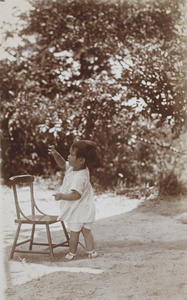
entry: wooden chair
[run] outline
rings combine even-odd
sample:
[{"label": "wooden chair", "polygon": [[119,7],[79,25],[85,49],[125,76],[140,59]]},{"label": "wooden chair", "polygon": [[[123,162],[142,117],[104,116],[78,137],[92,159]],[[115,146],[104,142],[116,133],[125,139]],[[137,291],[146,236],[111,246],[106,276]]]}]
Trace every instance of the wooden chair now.
[{"label": "wooden chair", "polygon": [[[40,210],[36,204],[34,197],[34,192],[33,188],[34,176],[30,175],[17,175],[19,176],[14,176],[10,178],[11,183],[12,183],[15,202],[17,217],[15,221],[18,225],[11,252],[10,259],[14,258],[13,257],[15,252],[24,253],[42,254],[46,254],[50,255],[52,261],[54,261],[54,256],[53,249],[59,246],[68,247],[69,245],[69,236],[66,228],[63,221],[58,221],[56,216],[48,215],[44,213]],[[23,184],[30,186],[31,215],[26,215],[21,208],[18,198],[18,185]],[[52,242],[50,230],[50,225],[58,222],[62,222],[61,223],[66,240],[59,244],[53,244]],[[45,225],[47,234],[48,243],[34,242],[34,237],[35,229],[36,225]],[[22,224],[31,224],[32,226],[30,238],[18,243],[18,240]],[[43,246],[48,246],[47,249],[35,251],[33,248],[34,245]],[[27,250],[20,249],[19,245],[20,246],[25,243],[29,243],[29,249]]]}]

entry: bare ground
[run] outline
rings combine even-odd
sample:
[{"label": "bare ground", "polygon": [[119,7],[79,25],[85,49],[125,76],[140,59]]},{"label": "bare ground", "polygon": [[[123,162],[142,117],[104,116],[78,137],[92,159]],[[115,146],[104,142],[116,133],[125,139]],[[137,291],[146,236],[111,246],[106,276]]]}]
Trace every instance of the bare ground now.
[{"label": "bare ground", "polygon": [[[68,263],[64,261],[64,256],[67,250],[63,248],[59,248],[55,250],[55,262],[51,263],[49,257],[33,256],[27,256],[27,263],[31,263],[38,264],[39,269],[41,265],[56,267],[69,267],[70,269],[74,267],[80,268],[80,272],[58,271],[38,277],[23,284],[12,285],[8,256],[11,248],[7,246],[5,259],[7,268],[7,288],[5,296],[5,300],[62,300],[77,300],[81,299],[86,300],[112,300],[117,299],[122,300],[126,299],[141,300],[187,300],[187,224],[182,223],[179,218],[182,214],[187,212],[187,199],[185,197],[157,200],[147,200],[137,208],[130,212],[112,217],[96,221],[94,230],[94,234],[96,243],[96,248],[99,254],[98,258],[90,260],[86,258],[84,249],[79,246],[77,259]],[[104,271],[100,274],[93,274],[81,272],[84,268],[89,268],[92,270],[99,270]],[[58,238],[58,231],[54,236]],[[16,257],[15,261],[20,261]]]}]

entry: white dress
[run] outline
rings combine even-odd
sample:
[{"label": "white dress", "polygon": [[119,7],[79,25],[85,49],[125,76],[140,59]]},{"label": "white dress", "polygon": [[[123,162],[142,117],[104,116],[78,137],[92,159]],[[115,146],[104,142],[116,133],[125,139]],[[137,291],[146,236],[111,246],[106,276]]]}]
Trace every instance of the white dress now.
[{"label": "white dress", "polygon": [[93,195],[93,190],[90,181],[90,174],[88,168],[77,171],[74,171],[67,161],[66,164],[66,171],[62,186],[60,190],[61,193],[71,193],[73,189],[81,194],[81,199],[73,201],[61,200],[59,201],[60,213],[58,220],[62,220],[68,222],[75,223],[79,222],[83,223],[92,222],[95,220],[95,214],[96,210],[95,207],[95,203]]}]

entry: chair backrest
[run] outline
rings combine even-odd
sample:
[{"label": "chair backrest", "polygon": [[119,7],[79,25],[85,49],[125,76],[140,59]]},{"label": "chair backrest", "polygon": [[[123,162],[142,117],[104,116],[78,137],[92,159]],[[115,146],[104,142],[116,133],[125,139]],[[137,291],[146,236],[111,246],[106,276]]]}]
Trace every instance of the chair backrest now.
[{"label": "chair backrest", "polygon": [[24,213],[20,206],[19,201],[17,190],[17,186],[21,184],[25,184],[29,186],[30,188],[30,195],[31,207],[31,211],[32,215],[35,215],[35,206],[36,208],[34,197],[33,184],[34,180],[34,176],[30,175],[19,175],[11,177],[8,179],[11,181],[13,188],[14,197],[16,209],[17,217],[19,219],[22,217],[28,219]]}]

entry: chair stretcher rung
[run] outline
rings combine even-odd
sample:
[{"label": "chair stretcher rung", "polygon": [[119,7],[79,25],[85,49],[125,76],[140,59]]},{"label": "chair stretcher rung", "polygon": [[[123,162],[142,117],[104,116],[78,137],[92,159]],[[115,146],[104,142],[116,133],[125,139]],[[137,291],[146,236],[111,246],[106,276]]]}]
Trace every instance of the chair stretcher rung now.
[{"label": "chair stretcher rung", "polygon": [[38,245],[45,246],[49,246],[49,244],[47,243],[41,243],[33,242],[32,245]]},{"label": "chair stretcher rung", "polygon": [[[68,246],[69,244],[69,242],[68,241],[64,241],[64,242],[57,244],[52,244],[52,247],[55,248],[61,246]],[[49,246],[49,244],[47,243],[41,243],[33,242],[32,245],[45,246]],[[26,240],[16,244],[16,247],[31,241],[31,239],[27,239],[29,240]]]},{"label": "chair stretcher rung", "polygon": [[50,252],[42,251],[27,250],[14,250],[14,254],[15,252],[20,253],[25,253],[40,254],[48,254],[49,256]]},{"label": "chair stretcher rung", "polygon": [[57,244],[53,244],[52,247],[53,248],[59,247],[60,246],[65,247],[69,246],[69,242],[67,241]]},{"label": "chair stretcher rung", "polygon": [[16,247],[29,242],[32,240],[30,239],[23,241],[16,244]]},{"label": "chair stretcher rung", "polygon": [[[69,242],[68,241],[64,241],[64,242],[57,244],[52,244],[53,249],[54,248],[60,246],[62,246],[66,244],[67,245],[69,245]],[[32,245],[39,245],[43,246],[41,245],[45,246],[49,246],[49,244],[47,243],[41,243],[33,242]]]}]

